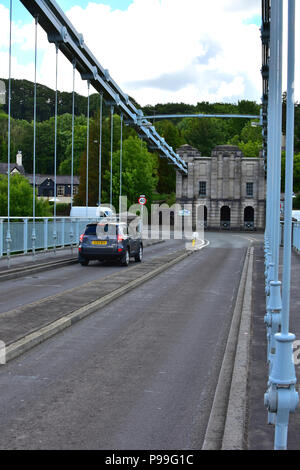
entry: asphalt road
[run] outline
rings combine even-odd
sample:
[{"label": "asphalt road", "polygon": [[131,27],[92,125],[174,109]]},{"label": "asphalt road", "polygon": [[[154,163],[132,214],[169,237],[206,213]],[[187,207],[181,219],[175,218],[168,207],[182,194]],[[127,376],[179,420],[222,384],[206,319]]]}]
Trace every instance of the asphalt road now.
[{"label": "asphalt road", "polygon": [[[57,294],[65,290],[82,285],[90,281],[104,277],[124,269],[117,263],[100,263],[97,261],[92,261],[88,267],[83,267],[79,264],[74,264],[33,274],[15,279],[4,281],[0,283],[0,313],[7,311],[51,295]],[[180,240],[168,240],[164,242],[144,249],[144,258],[149,260],[164,254],[184,248],[184,242]],[[135,261],[131,260],[130,265],[134,267]]]},{"label": "asphalt road", "polygon": [[[1,408],[0,433],[0,449],[200,449],[203,441],[225,346],[249,237],[243,235],[212,233],[207,235],[211,245],[195,254],[104,308],[15,360],[0,369]],[[162,244],[152,248],[156,250],[169,246]]]}]

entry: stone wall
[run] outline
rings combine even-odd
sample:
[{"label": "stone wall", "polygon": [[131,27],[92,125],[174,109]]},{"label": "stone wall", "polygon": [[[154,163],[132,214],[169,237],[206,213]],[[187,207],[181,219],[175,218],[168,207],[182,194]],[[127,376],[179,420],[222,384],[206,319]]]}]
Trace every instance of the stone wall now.
[{"label": "stone wall", "polygon": [[[264,229],[265,221],[265,178],[264,163],[262,158],[245,158],[238,147],[229,145],[216,147],[212,152],[211,157],[202,157],[199,151],[188,145],[184,145],[177,150],[178,154],[188,163],[188,175],[184,176],[177,171],[176,190],[177,202],[183,204],[192,203],[195,209],[200,203],[207,207],[207,226],[213,228],[228,228],[221,221],[221,210],[228,223],[228,209],[222,209],[226,205],[230,210],[230,229]],[[203,191],[203,185],[206,185],[206,194],[199,194],[200,182]],[[253,185],[253,195],[247,193],[247,183],[250,193]],[[245,208],[253,208],[246,210],[246,221],[245,220]],[[251,223],[244,224],[249,218]],[[254,215],[253,220],[251,215],[254,209]],[[193,210],[195,219],[196,209]]]}]

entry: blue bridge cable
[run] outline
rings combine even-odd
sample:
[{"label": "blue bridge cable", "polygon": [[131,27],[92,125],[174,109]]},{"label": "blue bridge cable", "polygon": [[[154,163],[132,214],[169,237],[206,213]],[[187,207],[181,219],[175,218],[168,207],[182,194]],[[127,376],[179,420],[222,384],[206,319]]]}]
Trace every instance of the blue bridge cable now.
[{"label": "blue bridge cable", "polygon": [[110,207],[112,207],[112,195],[113,191],[112,187],[113,181],[113,142],[114,122],[114,107],[115,106],[111,105],[111,138],[110,157]]},{"label": "blue bridge cable", "polygon": [[12,19],[13,7],[12,0],[10,0],[10,16],[9,39],[9,63],[8,92],[8,168],[7,172],[8,176],[7,191],[7,232],[6,236],[7,250],[7,261],[8,269],[10,266],[10,249],[12,240],[10,230],[10,169],[11,147],[11,66],[12,44]]},{"label": "blue bridge cable", "polygon": [[283,0],[278,0],[277,31],[276,53],[277,57],[277,76],[276,80],[277,84],[276,105],[276,125],[275,144],[276,148],[275,155],[276,174],[274,190],[275,192],[274,215],[274,243],[275,251],[274,255],[275,271],[275,281],[278,281],[279,267],[279,249],[280,241],[279,237],[280,225],[280,202],[281,170],[281,152],[282,120],[282,47],[283,25]]},{"label": "blue bridge cable", "polygon": [[[281,295],[280,288],[281,284],[278,281],[278,274],[276,275],[275,271],[276,249],[280,246],[276,247],[276,223],[280,223],[276,216],[277,212],[277,193],[281,189],[277,187],[278,163],[278,157],[280,163],[280,153],[277,148],[277,133],[281,134],[281,123],[279,130],[278,107],[278,97],[279,77],[278,72],[280,65],[279,44],[282,43],[282,29],[279,28],[279,16],[280,14],[279,1],[271,3],[271,20],[270,31],[271,35],[270,56],[270,77],[269,120],[269,135],[268,156],[270,167],[269,181],[270,213],[269,222],[270,220],[270,251],[267,268],[266,302],[267,306],[267,313],[265,317],[265,322],[267,326],[267,335],[268,345],[267,349],[269,368],[269,377],[271,374],[275,353],[275,334],[279,331],[281,316]],[[276,414],[273,408],[268,407],[268,424],[275,424],[276,420]],[[281,15],[282,13],[282,3],[281,5]]]},{"label": "blue bridge cable", "polygon": [[[72,64],[73,66],[73,80],[72,101],[72,131],[71,152],[71,213],[72,211],[73,204],[74,190],[74,145],[75,113],[75,78],[76,64],[76,60],[74,59]],[[71,218],[70,223],[70,234],[71,248],[71,252],[73,252],[73,242],[74,236],[72,220]]]},{"label": "blue bridge cable", "polygon": [[284,218],[284,251],[283,274],[283,299],[282,322],[282,333],[286,335],[289,331],[290,293],[291,264],[292,218],[292,204],[293,182],[294,139],[294,129],[295,101],[294,97],[295,85],[294,83],[295,75],[295,0],[289,0],[289,17],[288,40],[288,70],[287,91],[286,136],[286,158],[285,181],[285,195]]},{"label": "blue bridge cable", "polygon": [[103,93],[100,93],[100,104],[99,125],[99,181],[98,186],[99,184],[98,193],[98,201],[99,207],[101,207],[102,197],[101,199],[102,187],[102,139],[102,135],[103,115]]},{"label": "blue bridge cable", "polygon": [[[273,162],[273,156],[272,145],[274,140],[273,137],[273,121],[274,113],[273,109],[274,103],[275,86],[274,79],[275,75],[274,64],[274,40],[275,32],[274,25],[271,21],[270,30],[270,56],[268,64],[269,66],[269,76],[268,103],[268,119],[267,126],[268,124],[267,141],[267,194],[266,205],[267,209],[266,214],[266,237],[267,245],[266,249],[271,248],[272,238],[272,212],[273,208],[272,201],[272,184]],[[274,6],[271,7],[272,13],[274,9]],[[266,261],[271,261],[271,258]],[[268,271],[268,264],[267,269]],[[270,254],[271,257],[271,251]]]},{"label": "blue bridge cable", "polygon": [[55,94],[55,132],[54,155],[54,226],[53,231],[54,249],[54,253],[56,256],[57,235],[56,204],[56,195],[57,189],[56,191],[57,183],[56,177],[57,175],[57,128],[58,100],[58,51],[59,47],[57,43],[55,46],[56,52],[56,71]]},{"label": "blue bridge cable", "polygon": [[[281,303],[280,283],[278,279],[279,248],[280,172],[282,110],[281,99],[282,77],[282,29],[283,5],[282,0],[271,4],[272,16],[271,31],[275,28],[276,32],[275,45],[273,52],[275,63],[276,77],[275,75],[276,91],[273,121],[274,135],[273,154],[274,158],[273,179],[275,185],[271,188],[275,193],[272,200],[273,206],[272,222],[273,226],[272,252],[275,262],[273,274],[275,281],[270,283],[271,290],[268,307],[270,339],[269,337],[270,367],[268,389],[265,395],[265,403],[268,409],[269,423],[275,424],[274,450],[286,450],[288,433],[289,417],[290,413],[295,411],[299,401],[299,397],[295,388],[296,382],[295,365],[293,359],[293,343],[296,335],[289,333],[290,291],[292,217],[293,165],[294,141],[294,87],[295,65],[295,0],[288,0],[288,84],[287,88],[286,163],[284,239],[283,274],[282,308]],[[275,322],[276,329],[272,328]]]},{"label": "blue bridge cable", "polygon": [[121,213],[121,209],[122,187],[122,181],[123,161],[123,113],[121,113],[120,118],[120,127],[121,125],[120,134],[120,176],[119,195],[119,216]]},{"label": "blue bridge cable", "polygon": [[289,418],[289,414],[295,412],[299,399],[296,389],[296,380],[295,365],[293,359],[293,343],[296,339],[294,334],[289,333],[290,295],[291,248],[292,226],[292,203],[293,181],[294,134],[294,90],[295,68],[295,0],[289,0],[288,5],[288,65],[287,98],[286,135],[287,139],[286,146],[286,168],[285,191],[284,232],[283,278],[282,310],[281,331],[275,336],[276,342],[276,358],[270,381],[277,386],[277,400],[278,406],[275,433],[275,442],[274,446],[275,450],[287,449],[287,441]]},{"label": "blue bridge cable", "polygon": [[32,234],[32,253],[33,259],[35,258],[36,240],[36,120],[37,98],[37,42],[38,14],[35,19],[35,51],[34,74],[34,108],[33,131],[33,211]]},{"label": "blue bridge cable", "polygon": [[86,217],[88,217],[88,213],[89,199],[88,201],[89,195],[89,137],[90,111],[90,82],[91,81],[87,80],[88,95],[87,108],[87,139],[86,160]]}]

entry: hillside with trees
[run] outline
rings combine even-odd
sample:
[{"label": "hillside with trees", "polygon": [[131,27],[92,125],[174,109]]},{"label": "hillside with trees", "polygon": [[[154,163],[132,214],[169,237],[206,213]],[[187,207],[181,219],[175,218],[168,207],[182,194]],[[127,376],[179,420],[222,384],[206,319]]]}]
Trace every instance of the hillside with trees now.
[{"label": "hillside with trees", "polygon": [[[251,126],[251,121],[247,119],[188,118],[164,119],[155,118],[151,120],[156,129],[175,150],[183,144],[189,144],[198,149],[204,156],[208,156],[216,145],[227,144],[238,145],[246,157],[258,157],[262,145],[261,128]],[[151,202],[152,197],[159,198],[158,192],[161,196],[175,192],[175,171],[167,161],[148,151],[146,144],[141,142],[136,132],[128,126],[123,127],[123,194],[127,194],[130,203],[136,201],[140,193],[146,193]],[[23,80],[12,80],[11,158],[13,162],[18,149],[22,151],[24,168],[27,173],[32,173],[33,135],[33,83]],[[55,92],[46,86],[37,85],[37,96],[36,172],[44,174],[54,174],[54,112]],[[154,116],[170,114],[247,114],[258,115],[261,107],[255,102],[243,100],[235,104],[229,103],[216,103],[200,102],[193,106],[182,103],[159,104],[142,108],[145,116]],[[57,170],[59,174],[71,174],[72,129],[72,93],[58,93]],[[85,205],[85,183],[87,122],[86,115],[88,98],[75,94],[74,165],[74,173],[81,176],[81,184],[76,203]],[[95,93],[90,96],[91,117],[90,122],[89,165],[89,203],[94,206],[98,201],[99,135],[99,94]],[[109,193],[110,143],[110,107],[103,105],[103,129],[102,162],[103,188],[102,201],[107,201]],[[116,196],[119,191],[120,123],[120,118],[116,113],[114,117],[113,166],[113,192]],[[0,109],[0,162],[7,162],[7,106],[3,105]],[[296,128],[295,147],[296,154],[300,152],[300,106],[297,102],[295,109],[296,115],[295,130]],[[298,164],[298,155],[296,161],[296,186],[300,191]],[[283,113],[285,113],[285,96],[283,96]]]}]

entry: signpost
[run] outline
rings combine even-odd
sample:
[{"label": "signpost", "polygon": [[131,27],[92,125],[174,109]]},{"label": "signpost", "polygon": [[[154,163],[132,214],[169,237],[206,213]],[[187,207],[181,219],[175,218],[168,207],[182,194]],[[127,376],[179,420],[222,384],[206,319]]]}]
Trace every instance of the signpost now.
[{"label": "signpost", "polygon": [[138,200],[139,205],[140,203],[141,209],[141,235],[143,238],[143,208],[145,204],[146,206],[147,200],[145,195],[141,195]]},{"label": "signpost", "polygon": [[145,195],[141,195],[138,200],[138,203],[142,206],[143,206],[147,203],[147,199],[146,199]]}]

